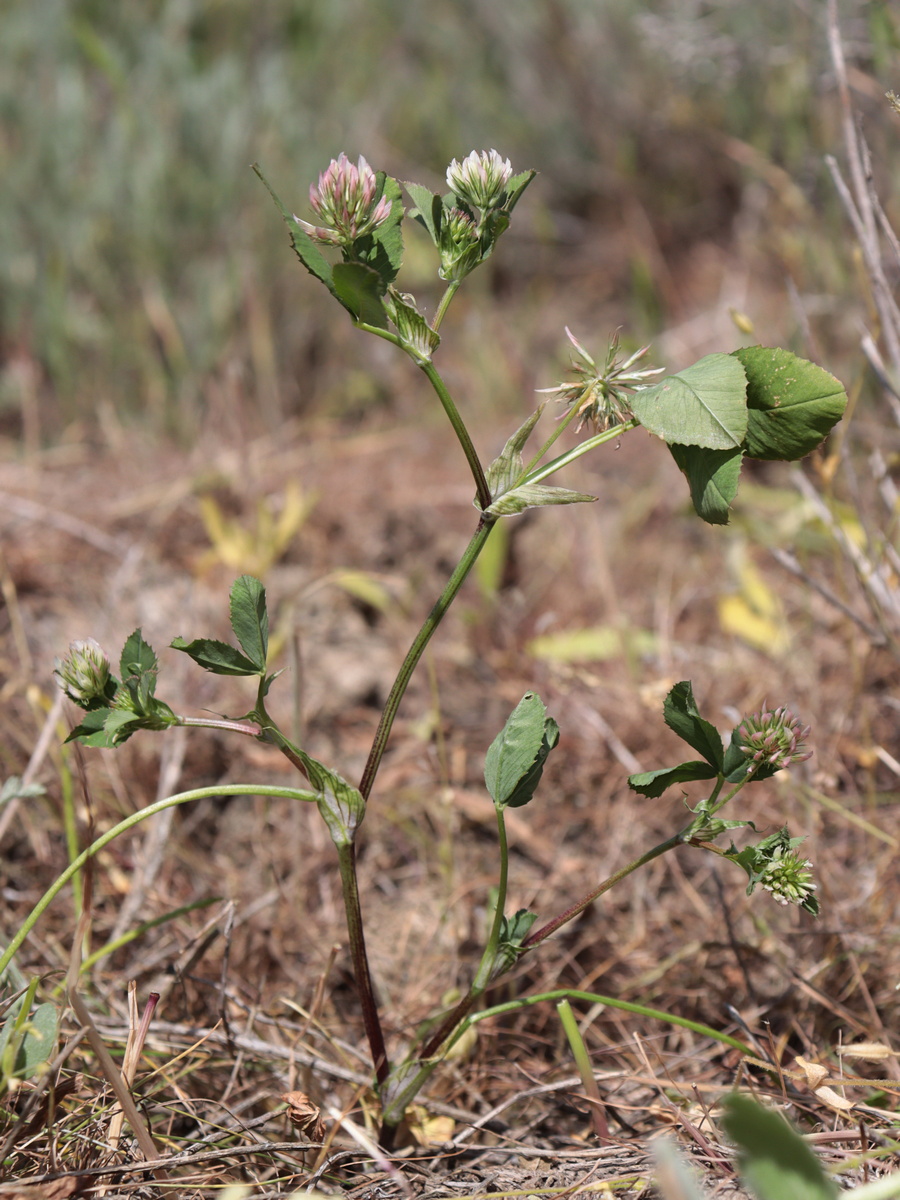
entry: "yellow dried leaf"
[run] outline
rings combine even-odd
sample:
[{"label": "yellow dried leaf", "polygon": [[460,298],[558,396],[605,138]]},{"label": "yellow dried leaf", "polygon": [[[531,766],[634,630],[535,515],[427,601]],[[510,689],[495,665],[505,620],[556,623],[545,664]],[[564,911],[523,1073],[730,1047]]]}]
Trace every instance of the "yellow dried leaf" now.
[{"label": "yellow dried leaf", "polygon": [[800,1056],[796,1056],[794,1061],[806,1077],[806,1081],[811,1090],[815,1091],[828,1075],[828,1070],[819,1064],[813,1063]]},{"label": "yellow dried leaf", "polygon": [[822,1087],[815,1090],[816,1097],[829,1106],[837,1110],[845,1112],[849,1111],[855,1106],[852,1102],[841,1096],[832,1089],[828,1087]]}]

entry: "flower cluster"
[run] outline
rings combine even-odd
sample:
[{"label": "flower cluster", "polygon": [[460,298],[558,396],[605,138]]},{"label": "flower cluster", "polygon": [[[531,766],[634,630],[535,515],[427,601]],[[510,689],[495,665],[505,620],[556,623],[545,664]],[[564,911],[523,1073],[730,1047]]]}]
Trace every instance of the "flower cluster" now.
[{"label": "flower cluster", "polygon": [[296,223],[314,240],[324,244],[348,246],[386,221],[391,213],[391,201],[385,196],[377,197],[378,188],[376,174],[361,155],[356,166],[352,164],[343,152],[319,177],[318,186],[310,185],[310,205],[325,225],[315,226],[294,216]]},{"label": "flower cluster", "polygon": [[508,159],[504,160],[495,149],[488,151],[473,151],[460,162],[454,158],[447,170],[446,178],[449,187],[462,202],[485,213],[501,207],[506,199],[506,188],[512,175],[512,166]]},{"label": "flower cluster", "polygon": [[758,881],[762,888],[771,893],[776,902],[785,906],[793,904],[810,908],[812,901],[811,893],[816,890],[816,884],[812,882],[812,861],[802,858],[790,845],[776,848],[769,863],[763,868]]},{"label": "flower cluster", "polygon": [[94,639],[73,641],[65,658],[55,660],[55,672],[63,690],[79,707],[88,708],[92,703],[106,699],[111,676],[109,659],[102,648]]},{"label": "flower cluster", "polygon": [[566,327],[566,333],[576,353],[571,364],[571,371],[575,377],[572,381],[539,391],[553,395],[570,409],[574,407],[579,415],[578,430],[588,421],[600,431],[632,416],[627,395],[643,386],[645,378],[662,373],[663,368],[634,370],[634,365],[649,351],[649,346],[644,346],[625,359],[618,360],[618,332],[610,341],[602,368]]},{"label": "flower cluster", "polygon": [[802,727],[798,719],[784,706],[770,711],[765,704],[760,712],[744,719],[737,731],[737,736],[742,753],[751,760],[748,766],[748,773],[756,769],[758,765],[765,764],[778,770],[783,769],[794,763],[800,763],[812,757],[812,751],[805,750],[805,740],[810,732],[810,726]]},{"label": "flower cluster", "polygon": [[445,213],[440,227],[439,248],[441,256],[440,277],[449,283],[463,279],[477,265],[481,256],[481,245],[478,230],[472,217],[460,209],[453,207]]}]

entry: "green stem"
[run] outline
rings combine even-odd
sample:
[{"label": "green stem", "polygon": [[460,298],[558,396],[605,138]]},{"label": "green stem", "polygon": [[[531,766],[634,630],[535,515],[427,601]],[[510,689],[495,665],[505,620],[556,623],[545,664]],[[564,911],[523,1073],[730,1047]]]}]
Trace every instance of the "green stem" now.
[{"label": "green stem", "polygon": [[525,468],[513,486],[518,486],[527,479],[531,472],[535,470],[542,459],[578,414],[577,406],[573,406],[555,426],[553,431],[539,451],[535,455]]},{"label": "green stem", "polygon": [[357,992],[368,1042],[370,1046],[376,1078],[379,1085],[384,1084],[390,1073],[390,1069],[367,957],[355,859],[355,846],[352,841],[337,847],[346,918]]},{"label": "green stem", "polygon": [[405,1110],[440,1064],[441,1058],[426,1060],[428,1052],[435,1055],[440,1048],[443,1057],[471,1026],[489,1018],[549,1001],[576,1000],[596,1004],[643,1016],[686,1029],[738,1050],[749,1057],[753,1057],[754,1053],[749,1046],[703,1023],[680,1017],[647,1006],[597,994],[570,989],[561,989],[500,1003],[471,1016],[464,1014],[457,1016],[455,1025],[449,1033],[445,1033],[435,1049],[429,1050],[434,1042],[434,1038],[422,1053],[419,1069],[396,1100],[390,1114],[389,1124],[393,1127],[399,1123]]},{"label": "green stem", "polygon": [[611,876],[589,894],[525,939],[522,945],[524,950],[532,950],[561,927],[583,911],[595,900],[635,870],[672,849],[682,844],[688,827],[658,844],[650,850],[627,865]]},{"label": "green stem", "polygon": [[461,284],[461,280],[456,280],[449,283],[440,302],[434,319],[432,323],[432,329],[437,333],[443,320],[449,305]]},{"label": "green stem", "polygon": [[379,724],[359,785],[359,790],[365,800],[369,798],[388,740],[393,722],[412,675],[427,645],[456,596],[486,542],[495,519],[482,514],[475,532],[441,594],[428,615],[406,655],[386,701]]},{"label": "green stem", "polygon": [[178,716],[178,726],[207,728],[237,733],[258,738],[260,734],[260,729],[258,725],[240,721],[212,718],[198,718]]},{"label": "green stem", "polygon": [[650,1007],[597,994],[567,989],[549,992],[505,1002],[482,1011],[467,1019],[459,1031],[460,1036],[468,1027],[491,1017],[515,1011],[548,1001],[567,1000],[577,1000],[592,1004],[598,1004],[658,1020],[668,1024],[684,1028],[738,1050],[749,1057],[753,1057],[754,1053],[749,1046],[700,1022],[676,1016]]},{"label": "green stem", "polygon": [[281,797],[315,803],[319,797],[314,793],[278,786],[241,784],[199,788],[171,796],[140,809],[100,836],[86,849],[74,859],[44,894],[24,920],[0,958],[0,977],[5,970],[31,930],[52,901],[85,864],[111,841],[144,820],[168,808],[202,798],[245,795]]},{"label": "green stem", "polygon": [[639,422],[633,419],[602,432],[590,438],[544,465],[528,473],[521,483],[537,483],[579,458],[590,451],[607,442],[615,440],[631,430],[639,427]]},{"label": "green stem", "polygon": [[497,891],[497,897],[492,926],[479,966],[469,990],[469,995],[473,1000],[483,993],[489,982],[496,964],[497,950],[505,910],[508,885],[508,844],[503,807],[498,805],[496,809],[500,858],[500,873]]},{"label": "green stem", "polygon": [[430,361],[423,362],[417,360],[417,364],[429,380],[439,399],[448,417],[469,464],[476,486],[476,498],[478,507],[485,511],[491,504],[492,498],[482,466],[466,426],[450,394],[439,373]]}]

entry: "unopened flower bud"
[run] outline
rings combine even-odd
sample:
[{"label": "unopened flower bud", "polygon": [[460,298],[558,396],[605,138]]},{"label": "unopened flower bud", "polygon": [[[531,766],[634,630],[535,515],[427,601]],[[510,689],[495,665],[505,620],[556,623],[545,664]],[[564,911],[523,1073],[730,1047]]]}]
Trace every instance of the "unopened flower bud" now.
[{"label": "unopened flower bud", "polygon": [[812,882],[811,861],[807,859],[802,859],[794,849],[785,847],[776,849],[771,860],[763,870],[759,879],[760,886],[771,893],[774,899],[781,905],[809,905],[811,895],[816,889],[816,884]]},{"label": "unopened flower bud", "polygon": [[385,195],[376,200],[377,177],[364,157],[360,156],[357,165],[352,164],[343,152],[319,177],[318,186],[310,185],[310,205],[325,224],[319,227],[295,217],[296,221],[312,239],[324,244],[349,245],[385,222],[391,214],[391,202]]},{"label": "unopened flower bud", "polygon": [[501,207],[505,198],[506,187],[512,175],[511,161],[502,159],[495,149],[479,152],[473,151],[459,163],[455,158],[448,168],[446,177],[448,185],[458,198],[471,207],[486,211]]},{"label": "unopened flower bud", "polygon": [[109,659],[94,638],[71,642],[67,656],[56,660],[54,670],[65,693],[79,706],[86,708],[94,701],[105,698],[110,675]]},{"label": "unopened flower bud", "polygon": [[460,280],[478,265],[481,255],[481,245],[478,230],[473,219],[459,208],[453,208],[446,212],[440,230],[440,242],[441,264],[439,272],[441,278],[449,282]]},{"label": "unopened flower bud", "polygon": [[740,749],[751,761],[748,767],[749,773],[762,763],[778,770],[783,769],[794,763],[800,763],[812,757],[812,751],[806,751],[805,740],[810,732],[810,727],[801,727],[799,720],[784,706],[770,711],[765,704],[760,712],[744,719],[738,729]]}]

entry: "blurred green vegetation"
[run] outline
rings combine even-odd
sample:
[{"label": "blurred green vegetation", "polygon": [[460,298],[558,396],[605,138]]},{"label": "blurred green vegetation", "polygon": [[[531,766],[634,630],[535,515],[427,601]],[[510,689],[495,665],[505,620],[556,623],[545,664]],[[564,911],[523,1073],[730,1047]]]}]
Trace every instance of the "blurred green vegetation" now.
[{"label": "blurred green vegetation", "polygon": [[[239,392],[270,427],[329,391],[322,369],[322,329],[343,317],[327,310],[289,252],[281,221],[248,166],[257,159],[287,203],[304,215],[308,185],[338,151],[365,155],[376,168],[439,186],[447,161],[474,148],[495,146],[519,168],[536,167],[542,175],[493,270],[495,290],[520,303],[535,270],[575,262],[584,247],[646,219],[663,254],[703,237],[727,240],[747,172],[783,167],[820,212],[832,203],[820,158],[838,145],[824,31],[824,4],[683,0],[446,0],[438,6],[399,0],[152,0],[130,5],[104,0],[8,0],[0,17],[0,318],[0,429],[14,438],[31,419],[33,437],[53,443],[72,421],[89,422],[103,410],[160,432],[190,435],[222,389]],[[898,47],[898,18],[883,4],[854,0],[841,6],[849,50],[864,69],[884,70]],[[665,321],[667,313],[646,258],[633,252],[621,288],[634,287],[648,325]]]}]

